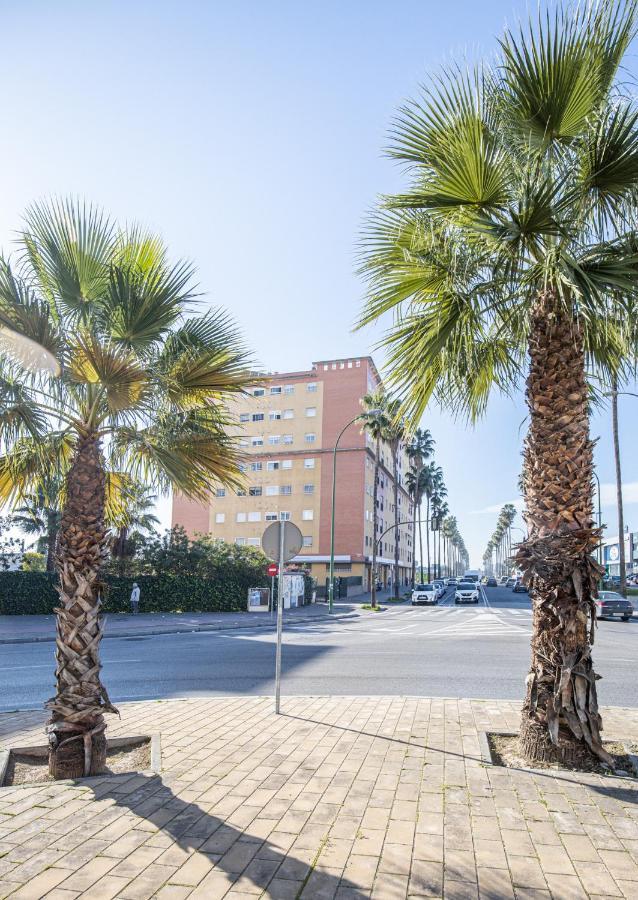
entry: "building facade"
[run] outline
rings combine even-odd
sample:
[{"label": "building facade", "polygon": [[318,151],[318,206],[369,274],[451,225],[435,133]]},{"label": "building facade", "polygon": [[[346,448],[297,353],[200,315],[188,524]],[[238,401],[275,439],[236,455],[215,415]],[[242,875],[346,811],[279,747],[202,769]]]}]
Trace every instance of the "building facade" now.
[{"label": "building facade", "polygon": [[[603,554],[603,565],[608,576],[620,576],[620,546],[618,536],[613,536],[608,538],[604,539],[602,546]],[[624,535],[626,570],[626,575],[633,575],[638,574],[638,533],[632,532],[627,529]]]},{"label": "building facade", "polygon": [[[303,534],[304,548],[294,561],[307,567],[321,589],[326,584],[330,551],[331,503],[333,450],[341,428],[362,411],[361,398],[379,387],[381,380],[371,357],[314,362],[308,371],[270,374],[237,403],[235,413],[244,459],[245,489],[236,491],[221,487],[212,490],[208,504],[198,504],[178,495],[173,500],[172,525],[182,525],[189,534],[205,533],[235,544],[258,546],[266,525],[281,518],[294,522]],[[361,590],[369,590],[372,577],[374,464],[375,441],[356,423],[347,428],[340,441],[337,457],[337,492],[335,526],[335,575],[361,579]],[[382,443],[378,489],[377,576],[384,585],[391,583],[394,567],[394,485],[392,456],[388,444]],[[410,582],[413,553],[412,504],[404,482],[410,464],[403,446],[398,455],[398,503],[400,527],[399,552],[399,578],[402,585]]]}]

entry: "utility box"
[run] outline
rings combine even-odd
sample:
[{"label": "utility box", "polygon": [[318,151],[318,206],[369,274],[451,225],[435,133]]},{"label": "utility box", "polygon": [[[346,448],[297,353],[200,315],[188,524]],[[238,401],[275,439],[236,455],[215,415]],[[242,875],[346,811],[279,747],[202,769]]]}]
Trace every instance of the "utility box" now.
[{"label": "utility box", "polygon": [[270,590],[267,588],[256,588],[248,588],[247,609],[248,612],[269,612],[270,608]]}]

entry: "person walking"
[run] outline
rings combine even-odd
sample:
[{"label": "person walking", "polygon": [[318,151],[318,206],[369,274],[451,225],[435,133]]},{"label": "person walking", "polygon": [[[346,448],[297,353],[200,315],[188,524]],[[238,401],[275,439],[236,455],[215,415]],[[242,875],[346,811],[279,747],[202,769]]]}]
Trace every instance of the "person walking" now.
[{"label": "person walking", "polygon": [[131,611],[133,615],[137,614],[139,610],[140,590],[138,584],[134,581],[130,598]]}]

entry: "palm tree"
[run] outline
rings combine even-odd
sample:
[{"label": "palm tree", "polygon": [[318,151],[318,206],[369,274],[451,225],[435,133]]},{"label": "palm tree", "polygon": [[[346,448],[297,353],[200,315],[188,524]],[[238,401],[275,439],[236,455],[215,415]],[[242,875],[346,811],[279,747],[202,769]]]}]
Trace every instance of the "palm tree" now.
[{"label": "palm tree", "polygon": [[416,555],[414,551],[416,544],[417,511],[419,522],[421,574],[421,582],[423,581],[422,574],[422,549],[420,516],[420,508],[423,492],[421,475],[425,462],[433,455],[435,442],[429,430],[417,428],[414,433],[411,441],[407,448],[407,453],[413,467],[411,472],[407,473],[406,483],[413,498],[413,533],[412,574],[412,584],[415,585],[416,569]]},{"label": "palm tree", "polygon": [[55,566],[55,552],[60,523],[61,479],[54,477],[44,477],[36,486],[34,491],[24,496],[21,505],[15,508],[11,516],[12,524],[16,526],[26,534],[37,536],[37,550],[45,556],[45,570],[53,573]]},{"label": "palm tree", "polygon": [[49,712],[50,771],[56,779],[98,773],[104,769],[106,746],[104,712],[115,712],[100,678],[99,647],[103,629],[99,573],[109,549],[105,515],[109,472],[118,472],[163,492],[171,485],[189,496],[204,499],[213,483],[240,485],[235,438],[229,436],[228,400],[244,391],[251,380],[246,352],[235,329],[224,312],[210,312],[194,319],[184,316],[194,301],[193,269],[185,263],[170,264],[162,241],[138,228],[120,230],[100,211],[79,201],[63,200],[36,204],[27,211],[21,242],[22,258],[18,274],[5,262],[0,267],[0,312],[25,334],[46,348],[61,364],[61,374],[31,375],[18,364],[5,361],[0,372],[0,449],[0,495],[6,502],[25,496],[43,468],[61,472],[66,482],[55,564],[60,578],[60,607],[57,618],[57,693],[47,704]]},{"label": "palm tree", "polygon": [[591,554],[599,540],[592,509],[592,456],[586,369],[595,369],[609,377],[634,350],[627,344],[621,322],[635,320],[638,267],[638,248],[633,224],[638,182],[638,107],[616,74],[636,28],[636,0],[611,0],[605,3],[562,8],[503,36],[497,65],[465,74],[460,67],[443,72],[416,101],[403,108],[393,130],[392,155],[412,168],[414,178],[406,191],[384,200],[384,208],[373,216],[364,239],[364,266],[369,282],[369,297],[360,324],[372,322],[391,310],[396,318],[384,341],[388,352],[388,383],[404,400],[404,414],[416,422],[432,396],[473,419],[482,413],[493,385],[507,393],[518,389],[526,365],[529,420],[523,477],[528,538],[518,546],[516,561],[530,586],[534,612],[531,664],[521,726],[521,748],[527,760],[580,760],[593,753],[608,760],[602,747],[591,642],[598,566]]},{"label": "palm tree", "polygon": [[406,435],[406,426],[405,421],[400,414],[400,401],[393,399],[386,399],[386,414],[388,421],[384,437],[389,446],[392,463],[393,479],[394,534],[394,573],[393,582],[395,599],[399,600],[399,572],[400,538],[399,482],[399,474],[398,470],[399,454]]},{"label": "palm tree", "polygon": [[[430,543],[430,510],[432,501],[435,496],[436,489],[442,478],[442,469],[433,462],[424,467],[423,472],[424,487],[423,489],[426,500],[426,541],[427,563],[427,581],[430,582],[431,568]],[[423,574],[421,565],[421,580]]]},{"label": "palm tree", "polygon": [[121,505],[113,519],[109,524],[116,534],[111,543],[111,552],[113,557],[119,560],[119,574],[124,574],[125,561],[134,554],[136,543],[147,535],[155,534],[160,521],[153,512],[157,499],[151,488],[145,485],[132,484],[128,486],[128,502]]},{"label": "palm tree", "polygon": [[390,423],[386,410],[387,398],[383,389],[379,387],[377,390],[364,396],[361,401],[363,409],[360,419],[364,429],[370,434],[374,441],[373,525],[372,568],[371,593],[371,607],[376,608],[376,569],[378,533],[378,492],[381,451],[381,442],[384,438]]}]

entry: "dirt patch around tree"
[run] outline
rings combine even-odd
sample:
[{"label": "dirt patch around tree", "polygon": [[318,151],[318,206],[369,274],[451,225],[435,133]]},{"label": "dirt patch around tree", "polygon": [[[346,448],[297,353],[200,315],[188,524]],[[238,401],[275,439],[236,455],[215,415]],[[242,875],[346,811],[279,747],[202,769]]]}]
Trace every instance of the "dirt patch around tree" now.
[{"label": "dirt patch around tree", "polygon": [[610,768],[597,760],[592,759],[581,766],[573,766],[566,763],[552,763],[536,762],[531,766],[520,752],[519,739],[518,735],[507,735],[487,732],[486,736],[493,764],[507,768],[574,771],[634,778],[638,777],[631,754],[636,752],[633,746],[626,747],[622,742],[604,742],[603,746],[613,759],[613,767]]},{"label": "dirt patch around tree", "polygon": [[[2,786],[11,786],[50,782],[54,781],[49,774],[47,753],[42,751],[36,752],[35,747],[33,751],[11,752],[4,781]],[[136,740],[127,745],[107,746],[107,766],[103,775],[115,775],[148,771],[151,767],[151,737]]]}]

